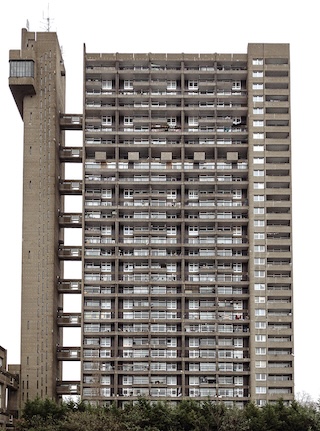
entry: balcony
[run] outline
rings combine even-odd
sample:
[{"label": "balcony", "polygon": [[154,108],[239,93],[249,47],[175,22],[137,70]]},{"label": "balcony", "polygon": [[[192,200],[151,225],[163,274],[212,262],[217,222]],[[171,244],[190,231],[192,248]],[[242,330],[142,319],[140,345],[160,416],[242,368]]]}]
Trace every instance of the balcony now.
[{"label": "balcony", "polygon": [[14,375],[2,368],[0,368],[0,375],[1,383],[2,383],[6,386],[11,389],[17,390],[19,386],[18,381],[18,376]]}]

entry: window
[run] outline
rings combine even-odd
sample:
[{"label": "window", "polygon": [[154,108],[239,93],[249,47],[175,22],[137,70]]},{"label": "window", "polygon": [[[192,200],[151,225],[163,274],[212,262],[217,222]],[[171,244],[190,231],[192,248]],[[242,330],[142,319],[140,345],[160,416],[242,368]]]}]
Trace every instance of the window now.
[{"label": "window", "polygon": [[255,367],[258,368],[266,368],[267,364],[266,361],[255,361]]},{"label": "window", "polygon": [[258,152],[263,152],[264,150],[264,145],[253,145],[253,151]]},{"label": "window", "polygon": [[261,232],[256,232],[258,233],[254,233],[254,239],[261,240],[265,239],[265,234]]},{"label": "window", "polygon": [[128,125],[132,126],[133,124],[133,117],[125,116],[124,119],[124,125],[128,126]]},{"label": "window", "polygon": [[258,297],[255,297],[255,303],[259,304],[260,302],[260,304],[265,303],[265,297],[260,296],[256,296]]},{"label": "window", "polygon": [[124,189],[123,193],[123,197],[125,198],[129,198],[133,197],[133,189]]},{"label": "window", "polygon": [[253,133],[253,139],[257,139],[260,140],[264,139],[264,133]]},{"label": "window", "polygon": [[199,338],[190,338],[189,341],[189,347],[199,347]]},{"label": "window", "polygon": [[[111,300],[103,300],[102,298],[101,303],[101,309],[111,309]],[[110,266],[111,268],[111,264],[110,262]],[[104,265],[103,263],[102,265]]]},{"label": "window", "polygon": [[253,126],[256,127],[263,127],[264,125],[264,121],[262,120],[254,120],[253,122]]},{"label": "window", "polygon": [[188,198],[191,199],[195,199],[199,197],[199,191],[197,190],[189,190],[188,193]]},{"label": "window", "polygon": [[104,125],[111,126],[112,124],[112,116],[103,116],[102,119],[102,125]]},{"label": "window", "polygon": [[258,342],[266,342],[266,335],[262,335],[258,334],[260,335],[255,335],[255,341]]},{"label": "window", "polygon": [[132,385],[133,380],[132,376],[123,376],[123,385]]},{"label": "window", "polygon": [[123,88],[126,90],[132,90],[133,88],[133,81],[129,80],[124,80],[124,84]]},{"label": "window", "polygon": [[253,78],[254,77],[260,78],[263,77],[263,71],[253,71],[252,74]]},{"label": "window", "polygon": [[189,310],[194,309],[199,309],[199,301],[197,300],[189,300]]},{"label": "window", "polygon": [[[112,189],[103,189],[105,190],[101,190],[101,197],[106,198],[112,198]],[[111,233],[111,230],[110,231]]]},{"label": "window", "polygon": [[264,170],[254,170],[253,172],[253,176],[264,176]]},{"label": "window", "polygon": [[237,347],[243,347],[243,339],[241,338],[235,338],[234,341],[234,346]]},{"label": "window", "polygon": [[198,272],[199,270],[199,264],[195,263],[189,263],[188,268],[189,272]]},{"label": "window", "polygon": [[259,258],[255,258],[254,260],[254,264],[257,265],[264,265],[265,263],[265,259],[263,258],[257,257]]},{"label": "window", "polygon": [[133,235],[133,227],[129,226],[124,226],[123,229],[123,234],[126,235]]},{"label": "window", "polygon": [[168,80],[167,83],[167,90],[176,90],[177,86],[177,84],[176,80]]},{"label": "window", "polygon": [[267,375],[264,373],[257,373],[255,376],[255,380],[258,381],[266,381],[267,379]]},{"label": "window", "polygon": [[177,234],[177,230],[176,226],[167,226],[167,235],[175,235]]},{"label": "window", "polygon": [[266,314],[266,310],[264,309],[255,309],[255,316],[259,317],[267,315]]},{"label": "window", "polygon": [[267,393],[267,389],[266,387],[262,387],[258,386],[256,388],[256,394],[265,394]]},{"label": "window", "polygon": [[19,60],[17,61],[10,61],[10,77],[34,77],[34,63],[33,61],[25,60]]},{"label": "window", "polygon": [[265,271],[264,271],[256,270],[258,271],[254,271],[254,276],[257,278],[264,278],[265,276]]},{"label": "window", "polygon": [[110,337],[106,338],[108,337],[104,337],[100,339],[100,345],[104,347],[111,347],[111,339]]},{"label": "window", "polygon": [[263,96],[259,96],[255,95],[254,97],[253,95],[253,102],[263,102]]},{"label": "window", "polygon": [[266,348],[264,347],[258,347],[254,349],[256,350],[255,351],[256,355],[266,355]]},{"label": "window", "polygon": [[263,283],[255,283],[254,285],[254,289],[257,290],[265,290],[265,284]]},{"label": "window", "polygon": [[255,90],[263,90],[263,84],[259,83],[253,83],[252,85],[252,89]]},{"label": "window", "polygon": [[255,58],[252,60],[252,64],[255,65],[263,65],[263,59],[259,58]]},{"label": "window", "polygon": [[264,158],[254,158],[253,160],[254,164],[264,164]]},{"label": "window", "polygon": [[264,214],[265,210],[264,212],[264,208],[254,208],[254,214],[256,215],[260,214]]},{"label": "window", "polygon": [[105,90],[111,90],[112,88],[112,80],[103,80],[102,83],[102,89]]},{"label": "window", "polygon": [[253,108],[253,114],[256,115],[263,115],[264,113],[264,109],[260,107],[257,107]]},{"label": "window", "polygon": [[133,263],[124,263],[123,266],[123,271],[126,272],[132,272],[134,268]]},{"label": "window", "polygon": [[171,263],[173,264],[168,263],[166,268],[167,270],[167,272],[176,272],[177,268],[177,267],[176,263]]},{"label": "window", "polygon": [[264,183],[260,182],[256,182],[258,183],[254,183],[254,189],[264,189],[265,185],[264,187]]},{"label": "window", "polygon": [[266,329],[267,327],[266,322],[255,322],[255,329]]},{"label": "window", "polygon": [[256,202],[263,202],[265,199],[264,195],[254,195],[253,199],[255,203]]},{"label": "window", "polygon": [[188,117],[188,125],[191,126],[198,126],[198,121],[199,123],[198,117]]},{"label": "window", "polygon": [[196,80],[189,80],[188,83],[188,90],[190,90],[197,91],[198,89],[198,81]]},{"label": "window", "polygon": [[265,252],[265,246],[263,245],[255,245],[254,248],[254,252]]},{"label": "window", "polygon": [[241,90],[241,81],[233,81],[232,86],[232,90]]},{"label": "window", "polygon": [[265,225],[265,221],[263,220],[254,220],[254,226],[257,227],[264,227]]}]

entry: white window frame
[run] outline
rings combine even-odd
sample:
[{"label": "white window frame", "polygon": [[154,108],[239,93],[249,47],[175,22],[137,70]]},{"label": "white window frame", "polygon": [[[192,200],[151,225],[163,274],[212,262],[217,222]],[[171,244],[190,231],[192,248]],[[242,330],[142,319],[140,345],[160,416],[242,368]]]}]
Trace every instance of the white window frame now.
[{"label": "white window frame", "polygon": [[264,113],[264,108],[260,107],[254,107],[253,110],[253,114],[256,115],[263,115]]},{"label": "white window frame", "polygon": [[265,291],[265,284],[263,283],[255,283],[254,286],[254,290],[260,291],[258,290]]},{"label": "white window frame", "polygon": [[266,315],[266,310],[264,309],[259,308],[255,309],[255,316],[258,317],[265,317]]},{"label": "white window frame", "polygon": [[258,355],[266,355],[267,350],[266,347],[256,347],[255,350],[255,354]]},{"label": "white window frame", "polygon": [[264,125],[264,121],[262,120],[253,120],[253,127],[263,127]]},{"label": "white window frame", "polygon": [[261,83],[253,83],[252,85],[252,89],[255,90],[263,90],[263,84]]},{"label": "white window frame", "polygon": [[263,65],[263,59],[261,58],[253,58],[252,61],[252,65]]},{"label": "white window frame", "polygon": [[264,150],[264,145],[253,145],[253,151],[258,152],[263,152]]},{"label": "white window frame", "polygon": [[265,271],[261,270],[255,270],[254,273],[254,277],[257,278],[265,278]]},{"label": "white window frame", "polygon": [[198,91],[198,80],[188,80],[188,90],[197,91]]},{"label": "white window frame", "polygon": [[124,90],[133,90],[133,81],[131,80],[124,80],[123,86]]},{"label": "white window frame", "polygon": [[264,133],[260,132],[256,132],[258,133],[253,133],[253,139],[262,140],[264,139]]},{"label": "white window frame", "polygon": [[113,84],[112,80],[102,80],[102,90],[111,90],[113,88]]},{"label": "white window frame", "polygon": [[133,126],[133,117],[129,116],[124,116],[123,120],[123,124],[126,126]]},{"label": "white window frame", "polygon": [[176,90],[177,88],[177,81],[175,80],[167,80],[167,90]]},{"label": "white window frame", "polygon": [[261,342],[265,343],[266,341],[266,335],[262,334],[259,334],[255,335],[255,342]]}]

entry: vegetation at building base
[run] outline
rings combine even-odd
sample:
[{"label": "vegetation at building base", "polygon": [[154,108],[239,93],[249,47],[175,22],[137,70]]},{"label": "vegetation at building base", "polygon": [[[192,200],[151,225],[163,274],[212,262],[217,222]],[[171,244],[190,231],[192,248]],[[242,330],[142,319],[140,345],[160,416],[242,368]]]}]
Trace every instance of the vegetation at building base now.
[{"label": "vegetation at building base", "polygon": [[86,405],[81,402],[77,403],[71,400],[62,404],[58,404],[48,399],[42,400],[38,398],[26,403],[21,419],[18,421],[16,429],[20,431],[147,431],[320,431],[320,405],[315,403],[301,403],[294,401],[288,406],[281,400],[274,404],[268,404],[262,408],[249,403],[244,409],[228,408],[223,404],[209,401],[198,403],[192,400],[185,400],[174,406],[166,402],[151,403],[142,397],[137,403],[128,405],[122,409],[112,406],[105,408],[98,408]]}]

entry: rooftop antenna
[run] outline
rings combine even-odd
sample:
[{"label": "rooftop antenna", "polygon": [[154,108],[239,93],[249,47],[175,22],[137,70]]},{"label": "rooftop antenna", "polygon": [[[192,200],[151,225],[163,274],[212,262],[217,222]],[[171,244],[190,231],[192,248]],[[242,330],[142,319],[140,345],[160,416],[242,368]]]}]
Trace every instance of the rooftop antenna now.
[{"label": "rooftop antenna", "polygon": [[45,31],[49,32],[51,31],[51,27],[53,20],[50,16],[49,9],[49,2],[48,4],[48,8],[47,17],[44,16],[44,12],[43,15],[43,24]]}]

